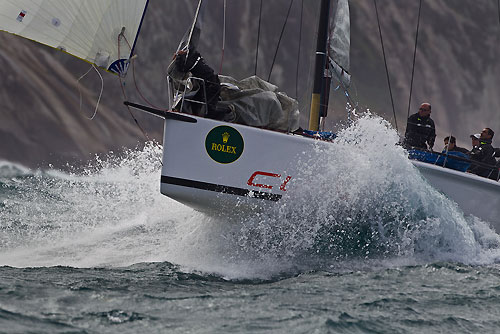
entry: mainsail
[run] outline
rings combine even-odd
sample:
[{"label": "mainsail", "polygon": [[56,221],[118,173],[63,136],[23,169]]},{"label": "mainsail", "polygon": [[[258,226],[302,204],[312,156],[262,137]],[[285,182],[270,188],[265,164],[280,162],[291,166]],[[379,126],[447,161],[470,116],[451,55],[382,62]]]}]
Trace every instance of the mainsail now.
[{"label": "mainsail", "polygon": [[117,74],[125,75],[129,62],[148,2],[148,0],[1,0],[0,5],[0,29],[56,48]]},{"label": "mainsail", "polygon": [[338,0],[336,13],[331,25],[331,30],[329,46],[330,65],[330,69],[334,77],[338,79],[345,89],[350,85],[350,76],[349,72],[350,62],[349,58],[350,44],[350,28],[349,7],[348,0]]}]

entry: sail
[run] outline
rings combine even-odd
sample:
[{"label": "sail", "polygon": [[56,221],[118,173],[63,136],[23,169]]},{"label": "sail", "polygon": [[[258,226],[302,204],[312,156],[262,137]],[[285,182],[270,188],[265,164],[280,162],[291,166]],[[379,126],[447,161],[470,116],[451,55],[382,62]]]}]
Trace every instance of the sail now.
[{"label": "sail", "polygon": [[331,23],[331,30],[329,46],[330,65],[330,69],[333,73],[331,74],[338,79],[346,89],[350,83],[350,73],[349,75],[350,59],[349,55],[350,49],[350,17],[348,0],[338,0],[336,13],[334,19]]},{"label": "sail", "polygon": [[0,5],[0,29],[64,51],[117,74],[124,75],[128,67],[128,61],[132,53],[148,0],[1,0]]},{"label": "sail", "polygon": [[196,49],[198,45],[203,25],[205,13],[206,13],[206,6],[204,0],[199,0],[196,12],[192,24],[186,32],[179,44],[177,51],[184,49],[186,50],[191,49]]},{"label": "sail", "polygon": [[[198,4],[192,24],[188,29],[181,40],[176,51],[176,53],[180,51],[185,51],[189,54],[193,50],[197,49],[201,34],[204,19],[203,19],[206,9],[203,0],[199,0]],[[167,69],[168,76],[178,83],[182,85],[186,85],[192,88],[191,83],[187,81],[187,73],[181,72],[175,64],[175,57],[169,65]],[[188,58],[186,55],[186,59]]]}]

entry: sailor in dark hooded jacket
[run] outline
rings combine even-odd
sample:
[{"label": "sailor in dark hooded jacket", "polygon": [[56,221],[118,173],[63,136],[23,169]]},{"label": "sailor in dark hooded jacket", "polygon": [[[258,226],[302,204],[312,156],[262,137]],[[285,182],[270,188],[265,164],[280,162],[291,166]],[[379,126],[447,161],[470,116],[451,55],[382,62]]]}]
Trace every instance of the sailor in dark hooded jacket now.
[{"label": "sailor in dark hooded jacket", "polygon": [[420,107],[418,113],[413,114],[408,118],[406,132],[405,131],[404,147],[411,148],[426,149],[428,148],[432,150],[435,140],[436,134],[434,121],[430,118],[431,110],[431,105],[428,103],[423,103]]},{"label": "sailor in dark hooded jacket", "polygon": [[[178,51],[175,55],[175,66],[181,73],[191,73],[192,77],[202,79],[204,80],[204,88],[202,84],[196,95],[190,99],[201,102],[197,104],[192,104],[193,113],[199,116],[205,116],[209,118],[218,118],[216,105],[219,100],[220,92],[221,89],[219,77],[215,74],[214,70],[208,65],[206,63],[198,51],[194,49],[190,49],[189,52],[185,50]],[[202,106],[206,102],[207,104],[207,114],[204,115],[205,108]]]},{"label": "sailor in dark hooded jacket", "polygon": [[[479,144],[472,149],[469,154],[471,160],[476,161],[493,166],[497,163],[494,157],[495,153],[495,150],[491,144],[494,133],[490,128],[485,128],[481,133],[479,140]],[[472,163],[468,171],[474,174],[485,177],[491,177],[496,179],[496,173],[494,169],[476,165]]]}]

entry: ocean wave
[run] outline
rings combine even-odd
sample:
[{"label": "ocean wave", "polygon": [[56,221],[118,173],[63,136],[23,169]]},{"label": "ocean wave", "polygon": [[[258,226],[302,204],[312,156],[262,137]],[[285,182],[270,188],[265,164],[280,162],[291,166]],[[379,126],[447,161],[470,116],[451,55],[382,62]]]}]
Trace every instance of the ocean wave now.
[{"label": "ocean wave", "polygon": [[294,179],[294,186],[278,205],[265,212],[210,216],[197,212],[160,194],[159,185],[161,149],[151,143],[141,150],[132,150],[120,156],[112,155],[103,160],[97,158],[81,170],[70,172],[51,170],[34,172],[6,162],[1,180],[9,183],[0,194],[0,264],[18,267],[66,265],[75,267],[124,266],[146,262],[168,262],[179,264],[184,272],[202,272],[230,279],[259,278],[265,279],[315,270],[343,270],[353,267],[406,265],[448,261],[470,264],[486,264],[498,261],[500,239],[487,224],[474,217],[466,217],[455,204],[428,184],[408,160],[405,151],[398,145],[398,135],[384,119],[367,114],[339,133],[336,141],[328,146],[319,146],[300,161],[302,173]]}]

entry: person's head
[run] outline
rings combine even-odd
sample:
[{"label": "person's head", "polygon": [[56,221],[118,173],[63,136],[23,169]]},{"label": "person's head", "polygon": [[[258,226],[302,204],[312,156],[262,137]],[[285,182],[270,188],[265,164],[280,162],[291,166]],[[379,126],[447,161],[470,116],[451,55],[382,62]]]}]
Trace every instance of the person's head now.
[{"label": "person's head", "polygon": [[481,133],[480,139],[492,139],[494,135],[494,131],[489,128],[484,128]]},{"label": "person's head", "polygon": [[474,134],[469,137],[472,139],[472,146],[474,147],[479,145],[479,140],[481,135],[479,134]]},{"label": "person's head", "polygon": [[444,138],[444,143],[448,148],[448,150],[452,150],[456,145],[456,138],[453,136],[449,136]]},{"label": "person's head", "polygon": [[431,107],[430,103],[422,103],[420,107],[418,112],[419,116],[424,117],[428,117],[431,113]]}]

